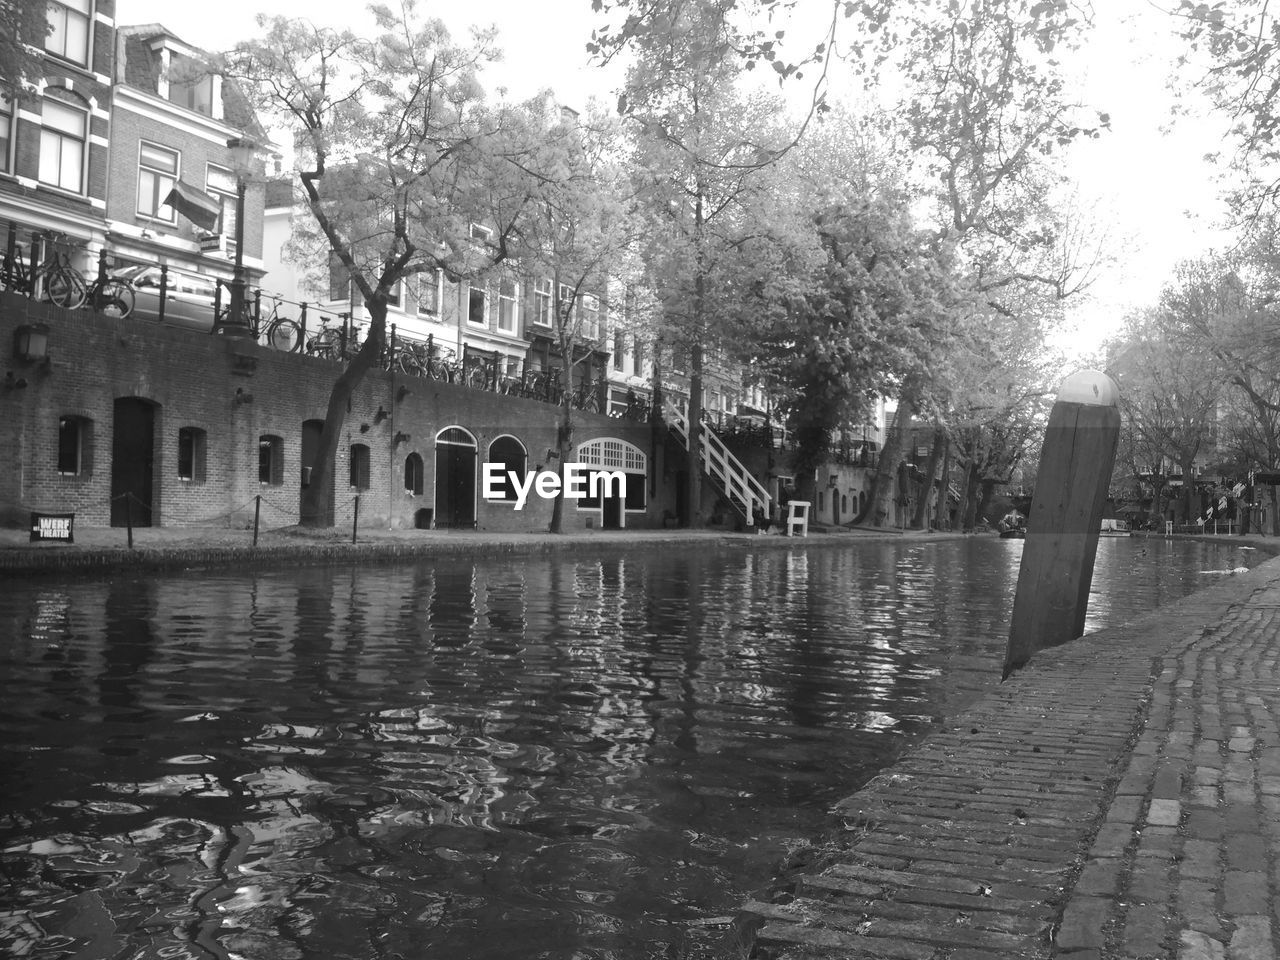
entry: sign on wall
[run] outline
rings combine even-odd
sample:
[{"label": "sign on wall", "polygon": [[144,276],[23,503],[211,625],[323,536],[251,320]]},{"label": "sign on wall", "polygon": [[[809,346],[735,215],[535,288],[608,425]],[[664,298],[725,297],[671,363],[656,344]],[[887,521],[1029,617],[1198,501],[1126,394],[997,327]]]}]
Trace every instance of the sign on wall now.
[{"label": "sign on wall", "polygon": [[74,513],[57,514],[39,513],[32,512],[31,517],[31,528],[30,541],[54,540],[70,543],[74,541],[73,533]]}]

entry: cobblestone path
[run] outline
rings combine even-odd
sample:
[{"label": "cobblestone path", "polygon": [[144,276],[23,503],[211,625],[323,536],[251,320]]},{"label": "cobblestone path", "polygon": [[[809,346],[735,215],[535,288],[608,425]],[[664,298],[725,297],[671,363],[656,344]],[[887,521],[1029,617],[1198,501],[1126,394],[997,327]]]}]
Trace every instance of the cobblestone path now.
[{"label": "cobblestone path", "polygon": [[977,960],[981,958],[1176,958],[1180,960],[1258,960],[1275,957],[1280,921],[1280,703],[1280,561],[1273,561],[1127,625],[1039,654],[1032,664],[837,808],[845,832],[774,901],[746,905],[758,957],[795,959],[817,957]]}]

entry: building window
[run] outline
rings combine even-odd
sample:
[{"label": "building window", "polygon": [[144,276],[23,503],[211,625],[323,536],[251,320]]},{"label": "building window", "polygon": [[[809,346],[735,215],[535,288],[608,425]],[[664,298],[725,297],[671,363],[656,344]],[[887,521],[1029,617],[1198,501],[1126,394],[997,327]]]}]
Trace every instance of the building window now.
[{"label": "building window", "polygon": [[404,470],[404,484],[406,493],[416,497],[422,495],[424,488],[424,460],[417,452],[411,454],[405,459]]},{"label": "building window", "polygon": [[573,288],[566,284],[560,284],[558,290],[558,297],[555,318],[558,323],[564,323],[567,327],[571,322],[576,311],[576,305],[574,301],[575,293]]},{"label": "building window", "polygon": [[527,454],[524,445],[514,437],[506,435],[495,439],[489,446],[488,462],[501,465],[502,482],[500,486],[501,494],[496,500],[513,502],[518,499],[516,490],[509,473],[515,472],[518,477],[524,477],[526,472]]},{"label": "building window", "polygon": [[46,37],[44,47],[50,53],[83,66],[88,66],[89,35],[91,0],[49,0],[47,12],[50,31]]},{"label": "building window", "polygon": [[487,291],[482,287],[470,286],[468,301],[468,323],[480,326],[487,326]]},{"label": "building window", "polygon": [[11,173],[13,169],[12,160],[12,153],[14,128],[14,105],[10,94],[0,87],[0,173]]},{"label": "building window", "polygon": [[91,471],[92,421],[87,418],[79,416],[65,416],[59,418],[59,430],[57,460],[58,473],[65,476],[87,476]]},{"label": "building window", "polygon": [[358,490],[367,490],[370,485],[370,448],[364,444],[352,444],[349,453],[349,485]]},{"label": "building window", "polygon": [[633,338],[633,373],[640,376],[643,372],[644,358],[644,350],[642,340],[638,337]]},{"label": "building window", "polygon": [[416,302],[416,309],[419,314],[429,314],[438,315],[440,310],[441,290],[441,272],[437,269],[431,269],[422,272],[417,275],[414,282],[414,295]]},{"label": "building window", "polygon": [[404,289],[404,285],[401,281],[397,281],[389,291],[387,303],[388,308],[399,310],[403,310],[403,302],[404,298],[403,293]]},{"label": "building window", "polygon": [[179,152],[143,141],[140,145],[137,210],[139,215],[175,223],[175,213],[172,207],[165,203],[165,199],[173,189],[179,172]]},{"label": "building window", "polygon": [[[206,193],[220,205],[220,214],[213,232],[227,237],[229,241],[234,239],[236,226],[237,184],[236,176],[231,170],[211,164],[206,164]],[[228,253],[234,254],[234,243],[229,243]]]},{"label": "building window", "polygon": [[473,241],[486,244],[491,243],[493,234],[493,230],[479,224],[473,223],[470,226],[470,236]]},{"label": "building window", "polygon": [[600,299],[592,294],[584,294],[581,300],[581,307],[580,314],[581,318],[580,331],[582,337],[592,340],[597,340],[600,335]]},{"label": "building window", "polygon": [[336,253],[329,253],[329,301],[351,301],[352,283],[348,269]]},{"label": "building window", "polygon": [[271,435],[261,435],[259,439],[259,482],[264,485],[279,486],[283,484],[283,450],[284,446],[282,437]]},{"label": "building window", "polygon": [[213,86],[213,79],[205,66],[192,58],[170,53],[168,96],[170,102],[207,116],[212,116]]},{"label": "building window", "polygon": [[625,338],[621,332],[615,332],[613,339],[613,348],[612,365],[614,370],[619,371],[623,371],[625,363]]},{"label": "building window", "polygon": [[193,483],[201,483],[205,482],[206,447],[207,435],[203,429],[192,427],[179,428],[178,437],[177,466],[179,479]]},{"label": "building window", "polygon": [[499,281],[498,300],[498,329],[507,332],[515,332],[517,325],[517,286],[515,281],[509,278],[505,278]]},{"label": "building window", "polygon": [[552,280],[548,278],[535,280],[534,296],[535,308],[533,321],[535,325],[551,327],[553,320],[553,309]]},{"label": "building window", "polygon": [[88,120],[85,112],[62,102],[46,98],[43,103],[38,178],[41,182],[77,193],[83,193],[84,167]]}]

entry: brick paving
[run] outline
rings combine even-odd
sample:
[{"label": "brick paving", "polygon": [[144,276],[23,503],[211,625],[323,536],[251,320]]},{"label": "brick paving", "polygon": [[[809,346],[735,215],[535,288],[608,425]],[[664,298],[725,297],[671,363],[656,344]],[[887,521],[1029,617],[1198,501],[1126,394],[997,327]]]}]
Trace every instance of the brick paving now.
[{"label": "brick paving", "polygon": [[845,832],[769,902],[755,901],[744,907],[745,934],[754,937],[755,956],[788,960],[819,957],[966,960],[1010,958],[1253,960],[1276,957],[1280,938],[1280,581],[1279,559],[1119,627],[1038,654],[1029,666],[836,808]]}]

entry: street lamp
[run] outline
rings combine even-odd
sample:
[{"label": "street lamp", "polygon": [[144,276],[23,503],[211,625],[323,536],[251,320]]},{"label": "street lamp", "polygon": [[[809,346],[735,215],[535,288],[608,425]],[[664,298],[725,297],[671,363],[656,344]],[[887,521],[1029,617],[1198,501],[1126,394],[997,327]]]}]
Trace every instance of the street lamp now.
[{"label": "street lamp", "polygon": [[244,214],[247,177],[251,172],[257,144],[248,139],[237,137],[227,141],[236,175],[235,244],[234,268],[230,289],[230,304],[224,319],[215,328],[214,333],[228,336],[252,338],[253,334],[246,313],[246,294],[247,282],[243,259],[244,235]]}]

